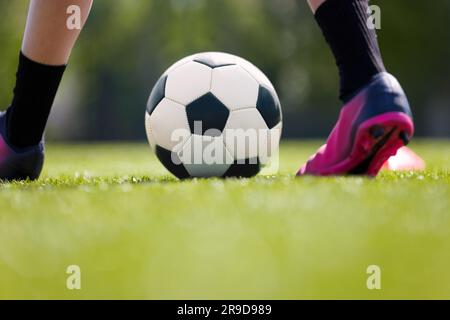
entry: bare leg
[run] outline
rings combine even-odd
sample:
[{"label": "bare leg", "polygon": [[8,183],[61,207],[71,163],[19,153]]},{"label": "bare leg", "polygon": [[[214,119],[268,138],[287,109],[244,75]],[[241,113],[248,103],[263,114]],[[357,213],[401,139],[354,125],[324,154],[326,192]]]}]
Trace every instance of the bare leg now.
[{"label": "bare leg", "polygon": [[69,30],[66,23],[70,16],[67,12],[68,7],[74,5],[80,7],[81,17],[81,28],[87,20],[93,1],[94,0],[31,0],[30,6],[22,48],[23,54],[32,60],[47,65],[65,65],[68,61],[73,47],[81,31],[77,29]]}]

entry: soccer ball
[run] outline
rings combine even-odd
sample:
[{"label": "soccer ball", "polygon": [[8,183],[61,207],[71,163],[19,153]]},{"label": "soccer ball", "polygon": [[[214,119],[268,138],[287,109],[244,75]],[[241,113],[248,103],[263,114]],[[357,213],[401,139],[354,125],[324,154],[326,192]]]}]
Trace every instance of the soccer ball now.
[{"label": "soccer ball", "polygon": [[278,150],[282,126],[282,113],[279,99],[273,85],[262,72],[248,61],[233,55],[222,53],[201,53],[182,59],[167,70],[158,81],[152,91],[148,101],[145,119],[145,123],[148,140],[157,157],[168,171],[180,179],[214,177],[251,177],[256,175],[265,167],[276,168],[278,158]]}]

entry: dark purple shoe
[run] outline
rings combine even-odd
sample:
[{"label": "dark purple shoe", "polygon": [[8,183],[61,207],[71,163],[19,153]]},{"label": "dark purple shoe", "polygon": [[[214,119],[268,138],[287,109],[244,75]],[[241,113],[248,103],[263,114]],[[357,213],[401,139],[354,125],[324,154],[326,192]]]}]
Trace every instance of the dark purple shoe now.
[{"label": "dark purple shoe", "polygon": [[6,181],[23,180],[36,180],[39,176],[42,170],[44,161],[44,141],[35,146],[24,148],[14,148],[6,139],[6,128],[5,113],[1,112],[0,115],[0,180]]}]

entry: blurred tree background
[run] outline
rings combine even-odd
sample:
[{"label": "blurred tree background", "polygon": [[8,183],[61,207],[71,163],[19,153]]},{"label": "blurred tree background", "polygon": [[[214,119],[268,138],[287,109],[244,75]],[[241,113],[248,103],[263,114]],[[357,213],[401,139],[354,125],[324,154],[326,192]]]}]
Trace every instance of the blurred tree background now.
[{"label": "blurred tree background", "polygon": [[[303,0],[96,0],[89,20],[75,49],[50,119],[48,137],[53,140],[129,140],[146,138],[143,122],[146,102],[153,85],[165,69],[182,57],[201,51],[224,51],[244,57],[262,69],[269,77],[277,88],[283,104],[285,128],[284,136],[288,138],[305,138],[326,136],[335,122],[339,111],[337,71],[331,54],[305,1]],[[450,137],[450,32],[448,26],[450,15],[450,0],[434,0],[433,4],[423,1],[380,0],[371,2],[380,6],[382,11],[382,28],[378,33],[386,67],[398,77],[408,94],[415,113],[418,135]],[[25,23],[28,0],[0,0],[0,105],[6,107],[11,100],[19,49]]]}]

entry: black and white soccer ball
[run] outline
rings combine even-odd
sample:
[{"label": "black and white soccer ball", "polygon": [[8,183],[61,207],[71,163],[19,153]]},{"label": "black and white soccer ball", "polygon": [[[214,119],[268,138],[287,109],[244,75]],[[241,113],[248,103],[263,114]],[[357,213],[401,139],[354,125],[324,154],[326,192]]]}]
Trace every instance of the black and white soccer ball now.
[{"label": "black and white soccer ball", "polygon": [[242,58],[229,54],[212,52],[198,54],[182,59],[167,70],[158,81],[152,91],[147,106],[145,121],[148,140],[158,158],[168,171],[181,179],[196,177],[251,177],[257,175],[263,167],[271,166],[273,170],[277,165],[279,144],[282,126],[282,113],[279,99],[273,86],[267,77],[255,66]]}]

